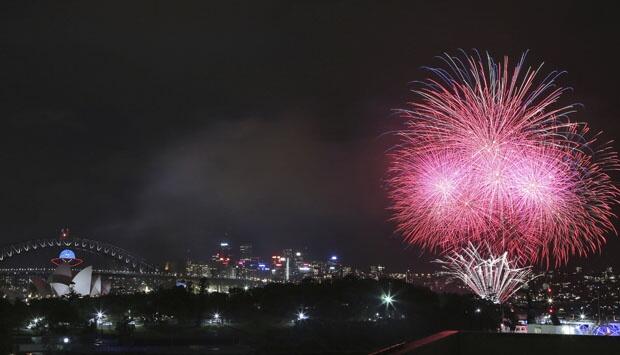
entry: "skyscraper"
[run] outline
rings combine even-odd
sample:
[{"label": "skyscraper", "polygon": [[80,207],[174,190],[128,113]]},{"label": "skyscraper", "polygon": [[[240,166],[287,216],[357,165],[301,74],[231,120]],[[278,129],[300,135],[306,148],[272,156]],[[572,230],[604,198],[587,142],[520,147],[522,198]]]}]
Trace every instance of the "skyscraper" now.
[{"label": "skyscraper", "polygon": [[218,264],[220,264],[227,267],[230,262],[231,258],[231,245],[226,241],[222,241],[219,245],[219,249],[217,253],[213,256],[212,260]]},{"label": "skyscraper", "polygon": [[253,248],[252,244],[248,243],[244,243],[239,246],[239,259],[242,260],[248,260],[252,258],[253,256]]}]

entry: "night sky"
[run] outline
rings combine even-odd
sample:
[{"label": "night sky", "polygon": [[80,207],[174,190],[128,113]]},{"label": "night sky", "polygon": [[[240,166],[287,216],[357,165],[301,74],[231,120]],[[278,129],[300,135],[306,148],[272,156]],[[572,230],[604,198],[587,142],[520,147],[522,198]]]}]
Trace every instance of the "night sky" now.
[{"label": "night sky", "polygon": [[[389,133],[401,125],[392,112],[413,98],[411,82],[427,76],[420,66],[440,64],[434,57],[460,48],[488,50],[497,58],[530,50],[529,62],[568,71],[559,83],[576,88],[566,99],[585,106],[574,118],[587,121],[607,139],[620,138],[618,39],[620,35],[615,12],[602,6],[576,5],[566,1],[553,5],[543,1],[477,4],[469,2],[422,1],[279,1],[189,1],[49,2],[13,1],[0,3],[0,93],[2,188],[0,210],[1,244],[56,235],[60,227],[69,226],[74,235],[107,241],[136,252],[154,262],[185,257],[187,250],[194,259],[206,259],[219,240],[252,241],[257,251],[266,256],[287,247],[307,247],[316,258],[338,253],[345,263],[362,266],[374,263],[428,270],[430,256],[403,245],[389,220],[383,180],[387,163],[385,153],[396,141]],[[612,235],[603,255],[588,259],[588,266],[619,265],[620,239]]]}]

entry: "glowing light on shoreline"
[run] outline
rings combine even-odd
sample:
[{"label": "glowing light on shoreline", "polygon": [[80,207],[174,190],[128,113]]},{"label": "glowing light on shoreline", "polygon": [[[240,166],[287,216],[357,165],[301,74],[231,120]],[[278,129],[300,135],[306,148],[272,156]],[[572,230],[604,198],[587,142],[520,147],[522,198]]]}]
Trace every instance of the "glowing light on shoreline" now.
[{"label": "glowing light on shoreline", "polygon": [[395,301],[393,296],[389,293],[385,294],[384,293],[381,297],[382,303],[386,305],[386,307],[392,306],[394,302]]}]

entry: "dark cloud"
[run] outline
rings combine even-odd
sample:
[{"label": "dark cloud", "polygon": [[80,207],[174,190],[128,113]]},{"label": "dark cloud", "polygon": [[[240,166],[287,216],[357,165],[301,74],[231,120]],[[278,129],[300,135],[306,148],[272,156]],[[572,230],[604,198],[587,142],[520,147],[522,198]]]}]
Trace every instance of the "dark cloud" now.
[{"label": "dark cloud", "polygon": [[[342,237],[335,241],[334,235],[355,232],[356,226],[385,217],[385,205],[381,192],[382,157],[361,154],[368,151],[368,142],[357,139],[335,141],[322,137],[319,127],[310,119],[291,116],[271,120],[252,118],[214,123],[205,129],[179,138],[172,143],[161,147],[148,164],[147,179],[143,188],[137,195],[135,214],[129,222],[139,239],[148,239],[151,234],[166,234],[180,236],[181,244],[174,238],[170,238],[168,247],[201,249],[214,245],[218,239],[227,238],[235,241],[256,240],[258,249],[266,253],[276,252],[284,245],[300,247],[311,246],[320,250],[343,248]],[[359,194],[361,190],[371,194]]]}]

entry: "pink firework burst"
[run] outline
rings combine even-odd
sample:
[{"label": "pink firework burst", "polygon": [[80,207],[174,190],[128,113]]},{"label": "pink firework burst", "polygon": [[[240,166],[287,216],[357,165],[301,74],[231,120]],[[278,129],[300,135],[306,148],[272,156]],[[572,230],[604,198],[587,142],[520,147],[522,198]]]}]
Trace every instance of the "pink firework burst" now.
[{"label": "pink firework burst", "polygon": [[612,206],[616,204],[620,193],[607,172],[618,168],[618,158],[609,143],[599,144],[596,135],[588,139],[588,128],[585,123],[569,121],[568,114],[574,112],[574,105],[562,106],[557,102],[566,89],[556,86],[554,81],[560,73],[554,72],[537,81],[541,68],[524,68],[524,54],[516,65],[510,66],[507,57],[497,64],[488,54],[485,60],[476,52],[475,56],[456,57],[447,55],[442,58],[447,67],[430,69],[434,77],[426,80],[416,92],[420,99],[410,103],[410,109],[400,111],[406,127],[399,133],[401,144],[393,150],[389,177],[390,193],[395,220],[406,241],[430,250],[447,251],[459,250],[470,243],[490,245],[493,253],[507,252],[511,257],[527,263],[565,264],[571,255],[586,255],[599,250],[605,242],[605,233],[614,231]]}]

